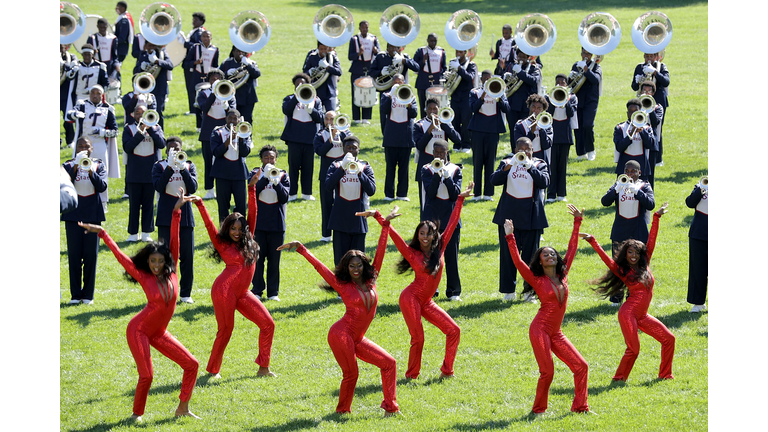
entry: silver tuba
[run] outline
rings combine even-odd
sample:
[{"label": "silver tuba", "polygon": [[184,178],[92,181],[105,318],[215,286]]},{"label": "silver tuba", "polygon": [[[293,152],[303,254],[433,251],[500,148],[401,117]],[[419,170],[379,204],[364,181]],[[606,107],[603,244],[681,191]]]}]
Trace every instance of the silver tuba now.
[{"label": "silver tuba", "polygon": [[156,83],[155,78],[151,73],[145,72],[134,75],[133,82],[134,92],[140,94],[146,94],[151,92],[154,88]]},{"label": "silver tuba", "polygon": [[79,6],[68,2],[60,2],[60,44],[71,44],[79,39],[84,34],[86,27],[86,16]]},{"label": "silver tuba", "polygon": [[[420,31],[420,19],[418,13],[410,6],[403,4],[396,4],[386,9],[383,13],[380,20],[379,28],[382,38],[392,46],[402,47],[414,41]],[[403,73],[404,67],[402,55],[397,53],[386,75],[382,74],[374,79],[374,87],[379,91],[385,91],[390,89],[394,82],[394,75]]]},{"label": "silver tuba", "polygon": [[[514,36],[515,42],[517,46],[521,51],[529,56],[529,64],[533,63],[537,57],[545,53],[551,49],[555,42],[557,37],[556,28],[551,20],[547,15],[535,13],[527,15],[521,19],[515,27]],[[509,80],[505,80],[507,86],[506,95],[508,98],[518,90],[522,83],[517,76],[513,75]]]},{"label": "silver tuba", "polygon": [[[354,29],[354,22],[352,14],[346,7],[336,4],[331,4],[323,7],[316,13],[312,25],[313,31],[318,42],[329,47],[336,47],[347,43],[353,35]],[[315,67],[309,70],[312,85],[317,88],[325,82],[330,75],[325,68]],[[335,53],[326,53],[326,61],[330,64]]]},{"label": "silver tuba", "polygon": [[564,107],[567,103],[569,99],[570,95],[569,88],[562,86],[555,86],[552,90],[550,94],[550,101],[553,106],[560,108]]},{"label": "silver tuba", "polygon": [[[149,5],[144,8],[139,19],[140,31],[143,37],[150,43],[159,47],[163,47],[176,40],[181,30],[181,15],[174,6],[167,3],[157,2]],[[148,71],[156,78],[160,72],[160,67],[156,65],[152,65]],[[159,49],[158,53],[163,53]]]},{"label": "silver tuba", "polygon": [[[261,50],[269,41],[271,37],[271,28],[269,22],[265,16],[260,12],[252,10],[249,10],[238,13],[231,21],[229,27],[229,37],[235,47],[239,50],[246,53],[252,53]],[[245,65],[241,65],[236,72],[226,78],[233,82],[236,89],[240,88],[250,77]]]},{"label": "silver tuba", "polygon": [[[649,11],[637,18],[633,25],[631,32],[632,40],[637,49],[646,54],[661,54],[660,60],[648,65],[653,67],[657,73],[660,69],[660,64],[666,47],[671,40],[672,34],[672,25],[670,20],[665,14],[655,11]],[[655,82],[651,72],[645,75],[643,81],[649,80]]]},{"label": "silver tuba", "polygon": [[[604,56],[615,49],[619,44],[621,37],[621,27],[617,20],[610,14],[601,12],[593,12],[585,17],[580,24],[577,32],[580,43],[584,50],[595,56],[589,68],[591,70],[604,59]],[[585,70],[581,70],[570,80],[569,85],[572,93],[577,93],[587,79],[584,75]]]},{"label": "silver tuba", "polygon": [[[482,35],[482,23],[479,16],[476,12],[466,9],[458,11],[451,15],[445,26],[445,37],[447,42],[453,49],[461,51],[468,51],[476,47]],[[449,97],[453,93],[460,83],[461,79],[457,70],[450,69],[443,74],[444,82],[443,86],[447,89]]]}]

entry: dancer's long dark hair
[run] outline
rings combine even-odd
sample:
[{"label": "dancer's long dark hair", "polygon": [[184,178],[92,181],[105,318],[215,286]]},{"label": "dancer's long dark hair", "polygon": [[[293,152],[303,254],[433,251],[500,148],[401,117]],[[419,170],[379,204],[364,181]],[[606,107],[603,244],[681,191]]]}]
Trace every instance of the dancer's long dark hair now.
[{"label": "dancer's long dark hair", "polygon": [[[627,276],[631,282],[639,282],[646,286],[646,288],[650,288],[651,275],[648,267],[647,246],[642,242],[634,239],[630,239],[623,242],[619,245],[619,250],[614,260],[623,276]],[[599,286],[593,290],[605,299],[621,292],[627,287],[622,280],[609,269],[606,274],[599,278],[590,282]],[[634,247],[640,255],[639,259],[637,263],[639,270],[634,272],[627,259],[627,252],[629,247]]]},{"label": "dancer's long dark hair", "polygon": [[[221,227],[218,233],[219,240],[222,242],[236,245],[236,246],[245,259],[245,265],[250,265],[258,260],[259,252],[259,245],[252,238],[246,217],[239,212],[235,212],[227,216],[221,224]],[[229,231],[232,225],[239,220],[243,230],[243,235],[239,242],[235,243],[229,235]],[[210,255],[219,264],[222,260],[220,253],[214,247]]]},{"label": "dancer's long dark hair", "polygon": [[[371,263],[371,259],[363,252],[359,250],[349,250],[343,256],[334,270],[334,273],[338,280],[345,283],[352,280],[349,270],[349,265],[352,259],[356,257],[360,259],[363,265],[362,280],[369,286],[375,285],[378,274]],[[324,282],[319,284],[320,288],[329,292],[336,292],[328,283]]]},{"label": "dancer's long dark hair", "polygon": [[[425,265],[425,269],[429,274],[434,275],[440,267],[441,253],[443,242],[442,236],[439,232],[439,221],[421,221],[416,228],[413,237],[408,246],[413,249],[422,252],[419,240],[419,231],[423,226],[427,226],[430,234],[434,234],[432,243],[430,247],[431,252]],[[396,264],[396,271],[401,274],[413,269],[405,257],[402,257],[400,261]]]},{"label": "dancer's long dark hair", "polygon": [[[153,274],[149,266],[149,256],[156,253],[163,255],[165,262],[161,276],[166,279],[170,278],[171,274],[176,272],[175,264],[169,248],[162,239],[158,242],[151,242],[144,247],[135,255],[130,258],[137,269],[142,272]],[[133,283],[137,283],[139,282],[135,279],[126,271],[124,277],[129,281]]]},{"label": "dancer's long dark hair", "polygon": [[[544,276],[544,268],[541,262],[540,256],[544,249],[552,249],[555,253],[557,261],[556,266],[556,272],[558,279],[562,282],[568,273],[566,263],[557,250],[549,246],[542,246],[534,254],[532,259],[528,265],[532,273],[536,276]],[[532,288],[531,286],[526,280],[524,283],[524,292]]]}]

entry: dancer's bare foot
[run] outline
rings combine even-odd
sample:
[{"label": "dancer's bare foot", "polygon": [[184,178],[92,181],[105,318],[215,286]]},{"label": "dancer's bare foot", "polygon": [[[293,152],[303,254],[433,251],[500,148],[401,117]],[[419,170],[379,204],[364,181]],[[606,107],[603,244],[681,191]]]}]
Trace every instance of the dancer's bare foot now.
[{"label": "dancer's bare foot", "polygon": [[439,378],[440,380],[452,378],[455,376],[452,374],[448,375],[441,372],[441,374]]},{"label": "dancer's bare foot", "polygon": [[138,423],[142,423],[143,421],[142,416],[134,414],[132,414],[130,418],[130,420]]},{"label": "dancer's bare foot", "polygon": [[262,377],[276,377],[277,375],[271,371],[270,371],[269,367],[260,367],[258,373],[257,371],[257,376]]},{"label": "dancer's bare foot", "polygon": [[399,411],[391,412],[385,412],[384,417],[389,417],[398,416],[402,415],[400,411],[398,410]]},{"label": "dancer's bare foot", "polygon": [[189,401],[183,402],[185,401],[180,401],[179,405],[175,411],[175,415],[176,417],[185,416],[191,417],[195,419],[201,419],[200,417],[192,413],[189,409]]}]

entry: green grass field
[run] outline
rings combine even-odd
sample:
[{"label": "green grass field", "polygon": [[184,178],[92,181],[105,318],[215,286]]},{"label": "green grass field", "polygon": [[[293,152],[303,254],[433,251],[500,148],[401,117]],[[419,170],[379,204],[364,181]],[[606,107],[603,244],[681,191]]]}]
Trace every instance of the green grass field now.
[{"label": "green grass field", "polygon": [[[506,22],[513,25],[528,12],[546,13],[556,24],[559,36],[552,50],[543,56],[545,85],[552,89],[555,73],[566,72],[579,57],[578,24],[588,13],[599,10],[611,13],[623,26],[621,45],[603,60],[604,88],[595,127],[597,161],[577,163],[572,149],[568,176],[568,201],[587,210],[582,231],[594,234],[607,249],[615,209],[601,207],[599,200],[614,180],[612,127],[626,118],[625,102],[635,94],[629,86],[634,67],[643,57],[631,42],[630,25],[647,10],[662,10],[674,23],[674,36],[664,59],[671,73],[670,106],[664,129],[664,166],[656,169],[656,203],[670,202],[670,212],[663,218],[654,258],[655,294],[649,313],[663,321],[677,337],[673,381],[657,381],[660,345],[647,335],[641,335],[641,352],[627,385],[611,386],[611,378],[625,347],[614,309],[593,294],[587,282],[605,272],[604,264],[585,242],[581,244],[570,274],[570,300],[562,329],[590,365],[589,404],[597,416],[577,416],[569,411],[573,395],[573,377],[565,365],[556,359],[547,415],[532,422],[529,418],[539,372],[526,334],[538,307],[518,302],[504,304],[498,291],[498,239],[492,218],[497,202],[468,202],[462,211],[463,224],[459,264],[463,283],[462,303],[437,301],[463,329],[453,380],[438,382],[445,340],[437,328],[425,323],[426,340],[421,378],[409,384],[402,379],[408,355],[408,332],[398,306],[398,295],[412,280],[412,275],[398,275],[392,270],[400,255],[390,242],[378,286],[380,297],[378,313],[366,335],[393,355],[398,363],[398,401],[404,416],[382,420],[380,375],[377,368],[362,362],[351,416],[335,416],[341,372],[326,342],[328,328],[344,314],[343,305],[317,288],[320,278],[300,255],[286,252],[282,258],[280,302],[265,302],[276,323],[271,366],[278,379],[256,379],[257,327],[237,313],[235,331],[227,349],[219,382],[199,379],[190,406],[203,420],[174,420],[182,369],[153,349],[154,378],[142,427],[151,430],[401,430],[405,431],[460,430],[702,430],[708,427],[708,314],[687,313],[688,228],[694,214],[683,202],[708,167],[707,82],[708,7],[706,2],[644,2],[632,8],[619,1],[575,2],[416,2],[409,3],[421,14],[421,34],[406,50],[411,56],[431,32],[437,33],[440,45],[448,49],[443,33],[444,23],[453,11],[469,7],[480,14],[484,28],[476,62],[480,71],[494,66],[486,54]],[[123,280],[123,270],[103,243],[99,257],[95,305],[70,307],[66,242],[62,222],[60,232],[60,428],[69,431],[124,430],[135,427],[125,421],[130,416],[137,373],[125,339],[126,324],[147,302],[140,288]],[[287,168],[286,146],[279,139],[283,123],[281,99],[294,91],[289,78],[301,68],[306,52],[316,45],[310,26],[316,11],[326,3],[305,1],[251,3],[227,0],[214,3],[175,0],[188,33],[193,11],[204,11],[222,62],[232,46],[227,34],[228,21],[241,10],[256,9],[265,14],[272,24],[272,41],[254,57],[262,71],[254,117],[254,149],[270,143],[280,150],[277,166]],[[180,304],[168,329],[200,360],[202,378],[216,331],[209,287],[224,267],[208,258],[210,243],[197,212],[194,305]],[[176,68],[166,111],[166,135],[180,135],[202,178],[203,163],[193,117],[182,115],[187,109],[182,70]],[[320,201],[289,203],[286,240],[302,240],[325,264],[333,261],[332,246],[320,243]],[[352,127],[363,143],[360,157],[369,161],[379,178],[379,189],[370,204],[385,213],[392,205],[383,201],[384,160],[376,108],[371,127]],[[129,255],[142,246],[126,243],[128,202],[122,199],[123,179],[112,179],[109,184],[110,201],[105,228]],[[549,228],[544,231],[545,242],[564,252],[572,225],[564,202],[546,206]],[[409,203],[399,202],[403,215],[392,224],[406,238],[419,220],[416,184],[411,183]],[[370,20],[372,33],[379,35],[377,21],[389,3],[347,1],[356,21]],[[343,114],[351,107],[346,44],[338,48],[344,72],[339,85]],[[78,3],[87,14],[99,14],[114,22],[114,1],[82,1]],[[471,155],[456,153],[451,160],[464,164],[464,181],[472,178]],[[123,92],[129,91],[133,57],[124,61]],[[367,253],[372,253],[380,230],[374,222],[367,239]],[[510,151],[507,133],[501,137],[498,157]],[[128,2],[136,23],[144,4]],[[216,201],[205,201],[211,215],[216,213]],[[59,160],[69,160],[72,150],[62,149]],[[115,108],[122,132],[122,106]],[[249,168],[259,163],[257,157],[250,156]]]}]

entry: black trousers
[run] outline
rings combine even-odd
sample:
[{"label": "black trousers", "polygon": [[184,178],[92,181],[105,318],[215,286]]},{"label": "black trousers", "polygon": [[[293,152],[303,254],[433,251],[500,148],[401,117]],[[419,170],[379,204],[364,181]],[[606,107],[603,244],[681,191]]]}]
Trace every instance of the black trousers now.
[{"label": "black trousers", "polygon": [[355,80],[363,76],[364,75],[356,75],[352,74],[350,78],[352,99],[352,120],[362,120],[360,119],[368,120],[372,120],[372,115],[373,107],[360,107],[354,104],[354,91],[355,87],[354,84]]},{"label": "black trousers", "polygon": [[454,149],[456,150],[465,148],[470,149],[471,147],[471,133],[468,129],[469,122],[472,116],[472,112],[468,100],[460,102],[453,102],[453,99],[450,104],[451,107],[454,111],[454,117],[452,124],[455,130],[459,132],[461,139],[460,144],[454,144]]},{"label": "black trousers", "polygon": [[491,176],[495,170],[495,161],[499,138],[499,133],[489,133],[477,131],[472,131],[472,149],[473,171],[474,190],[473,192],[475,196],[494,196],[494,187],[491,181]]},{"label": "black trousers", "polygon": [[555,199],[558,196],[564,197],[567,196],[566,187],[567,166],[569,154],[570,146],[569,144],[554,144],[551,148],[551,160],[549,165],[550,171],[550,184],[547,193],[547,198]]},{"label": "black trousers", "polygon": [[127,183],[129,207],[128,223],[127,230],[129,234],[137,234],[141,225],[141,232],[150,233],[154,231],[154,196],[155,192],[152,183]]},{"label": "black trousers", "polygon": [[446,297],[459,296],[461,293],[461,283],[458,266],[458,257],[460,238],[460,228],[456,227],[446,247],[444,254],[446,281]]},{"label": "black trousers", "polygon": [[[411,147],[384,147],[386,167],[384,192],[386,197],[392,198],[399,197],[407,197],[409,181],[408,176],[408,168],[411,152]],[[397,181],[397,188],[395,192],[395,181]]]},{"label": "black trousers", "polygon": [[[237,109],[243,117],[244,121],[245,121],[253,125],[253,112],[255,103],[243,104],[237,103],[236,107]],[[252,85],[247,83],[243,85]]]},{"label": "black trousers", "polygon": [[314,153],[312,144],[305,144],[290,142],[286,142],[288,149],[288,160],[289,168],[288,170],[290,182],[289,195],[297,195],[300,183],[301,187],[301,193],[305,195],[312,195],[312,181],[314,165]]},{"label": "black trousers", "polygon": [[328,228],[331,212],[333,208],[334,196],[333,191],[328,191],[325,186],[325,175],[322,175],[325,171],[327,174],[327,168],[323,171],[324,159],[321,163],[321,178],[319,180],[319,198],[321,206],[321,233],[322,237],[330,237],[332,231]]},{"label": "black trousers", "polygon": [[579,128],[574,131],[576,151],[577,156],[582,156],[587,153],[595,150],[594,143],[594,124],[597,112],[598,104],[594,103],[577,109],[578,121]]},{"label": "black trousers", "polygon": [[188,112],[195,113],[196,109],[194,105],[195,103],[195,87],[198,82],[194,80],[193,73],[188,70],[187,68],[183,68],[184,72],[185,84],[188,100]]},{"label": "black trousers", "polygon": [[350,250],[359,250],[365,253],[365,243],[366,233],[348,233],[335,230],[333,232],[333,240],[334,262],[337,266],[345,254]]},{"label": "black trousers", "polygon": [[[65,221],[65,228],[67,247],[71,299],[76,300],[93,300],[95,287],[95,282],[99,242],[98,234],[89,232],[88,233],[75,222]],[[99,221],[91,221],[90,224],[99,224]]]},{"label": "black trousers", "polygon": [[63,125],[65,132],[65,144],[73,143],[75,136],[75,132],[74,123],[73,123],[65,121],[64,120]]},{"label": "black trousers", "polygon": [[[281,252],[277,251],[277,247],[283,244],[285,239],[285,231],[268,231],[256,230],[254,233],[254,239],[258,244],[260,249],[254,275],[252,281],[253,284],[252,293],[258,297],[262,296],[266,287],[268,297],[279,296],[280,272],[280,262]],[[265,262],[266,260],[266,284],[264,278]]]},{"label": "black trousers", "polygon": [[221,223],[230,213],[230,200],[234,197],[234,212],[238,212],[247,217],[247,185],[245,180],[228,180],[217,178],[215,179],[216,191],[216,197],[218,208],[219,222]]},{"label": "black trousers", "polygon": [[705,304],[707,291],[708,279],[708,241],[691,238],[689,238],[689,262],[687,302],[696,305],[701,305]]},{"label": "black trousers", "polygon": [[[194,227],[180,227],[179,238],[179,266],[178,273],[180,276],[179,282],[180,286],[180,297],[191,297],[191,293],[194,281],[194,249],[195,245],[194,238]],[[171,231],[171,226],[158,226],[158,238],[163,240],[166,245],[170,245]]]},{"label": "black trousers", "polygon": [[213,154],[210,145],[210,141],[201,141],[201,145],[202,153],[204,161],[204,188],[206,191],[214,188],[214,182],[213,177],[210,176],[211,168],[212,168]]},{"label": "black trousers", "polygon": [[[503,225],[498,225],[500,252],[499,267],[500,265],[499,282],[499,292],[504,293],[514,293],[516,289],[517,270],[511,257],[506,238],[505,230]],[[514,229],[514,235],[521,257],[524,262],[529,263],[539,247],[541,235],[543,234],[543,229],[527,230],[522,230]],[[525,289],[521,292],[531,291],[531,289]]]},{"label": "black trousers", "polygon": [[516,145],[514,138],[514,128],[518,120],[526,118],[528,116],[526,112],[520,111],[515,111],[511,109],[506,113],[507,124],[509,131],[509,136],[512,152],[514,152]]}]

